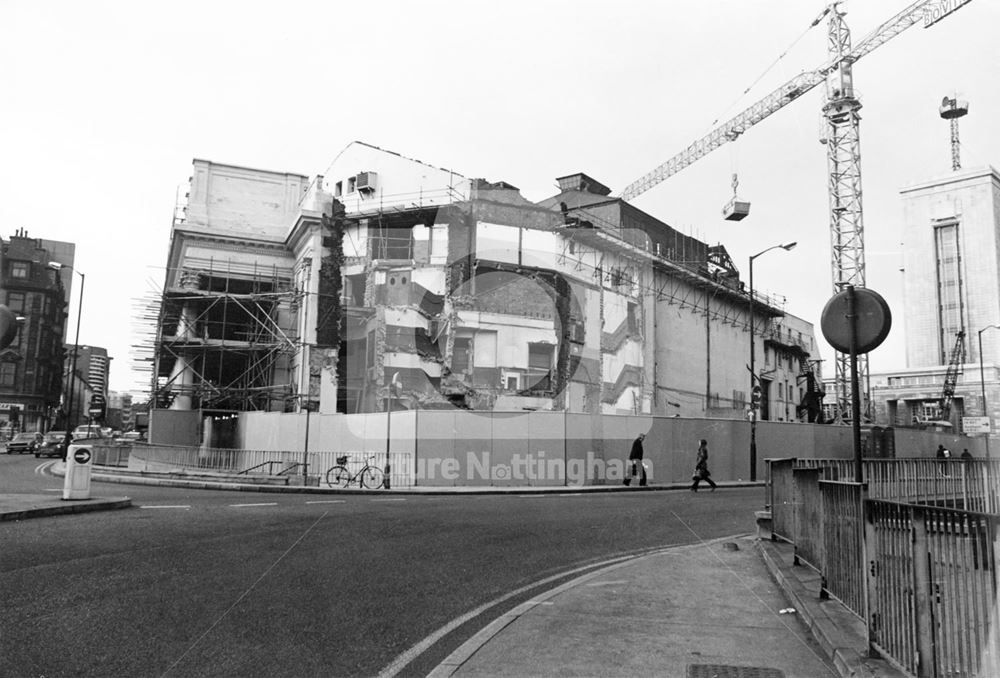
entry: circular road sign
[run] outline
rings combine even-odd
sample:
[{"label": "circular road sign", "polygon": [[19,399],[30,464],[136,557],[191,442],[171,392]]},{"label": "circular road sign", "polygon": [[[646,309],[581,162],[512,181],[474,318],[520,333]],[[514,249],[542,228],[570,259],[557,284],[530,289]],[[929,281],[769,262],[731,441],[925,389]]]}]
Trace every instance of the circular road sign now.
[{"label": "circular road sign", "polygon": [[74,461],[78,464],[84,464],[88,463],[91,459],[91,454],[90,450],[85,448],[81,448],[74,451],[73,455]]},{"label": "circular road sign", "polygon": [[[879,346],[887,336],[891,328],[891,312],[887,303],[879,294],[868,288],[853,288],[856,323],[856,349],[859,354],[870,352]],[[839,352],[846,353],[850,352],[850,335],[851,325],[848,318],[848,296],[851,291],[845,289],[832,297],[824,307],[821,318],[821,330],[828,343]]]}]

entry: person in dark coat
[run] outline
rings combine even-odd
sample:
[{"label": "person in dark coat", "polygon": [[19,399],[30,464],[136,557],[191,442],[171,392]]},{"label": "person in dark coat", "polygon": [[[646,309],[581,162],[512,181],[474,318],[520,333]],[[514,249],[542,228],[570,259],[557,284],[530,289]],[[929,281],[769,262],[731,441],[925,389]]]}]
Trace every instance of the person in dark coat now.
[{"label": "person in dark coat", "polygon": [[711,479],[711,475],[707,465],[708,452],[707,447],[707,441],[701,438],[697,454],[695,471],[692,476],[693,483],[690,490],[697,492],[699,484],[703,479],[711,486],[713,493],[716,489],[718,485]]},{"label": "person in dark coat", "polygon": [[940,471],[943,476],[948,476],[948,460],[950,457],[950,450],[947,449],[940,443],[937,449],[935,455],[938,460]]},{"label": "person in dark coat", "polygon": [[640,434],[634,441],[628,458],[631,466],[630,474],[625,477],[623,483],[627,486],[636,475],[638,470],[642,470],[639,482],[639,486],[644,486],[648,483],[645,468],[642,462],[644,452],[642,442],[645,438],[645,434]]}]

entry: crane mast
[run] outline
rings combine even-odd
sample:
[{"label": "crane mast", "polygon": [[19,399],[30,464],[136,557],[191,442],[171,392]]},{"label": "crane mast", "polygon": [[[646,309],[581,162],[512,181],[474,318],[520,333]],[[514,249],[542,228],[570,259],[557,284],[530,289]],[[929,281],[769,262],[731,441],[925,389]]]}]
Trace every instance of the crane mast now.
[{"label": "crane mast", "polygon": [[[918,0],[878,26],[852,47],[851,36],[838,2],[832,2],[811,25],[816,26],[828,15],[828,61],[818,68],[799,74],[686,148],[675,156],[627,186],[620,197],[624,200],[631,200],[730,141],[820,84],[826,82],[826,98],[823,109],[828,160],[829,216],[832,257],[832,277],[834,293],[848,285],[865,287],[864,237],[860,161],[859,125],[861,105],[854,93],[852,67],[856,61],[922,20],[926,29],[972,0]],[[838,420],[850,412],[852,399],[849,356],[837,353],[835,383]],[[859,386],[863,412],[870,417],[868,355],[859,355],[857,363]]]},{"label": "crane mast", "polygon": [[[830,13],[828,28],[828,46],[831,62],[837,64],[826,76],[826,102],[822,110],[826,123],[825,137],[821,140],[827,145],[828,169],[829,216],[834,294],[848,286],[865,287],[864,233],[863,222],[859,125],[861,104],[854,94],[852,66],[850,32],[839,6],[835,5]],[[837,352],[835,369],[836,419],[842,420],[851,412],[852,386],[849,355]],[[857,371],[862,413],[870,417],[869,400],[869,376],[867,354],[857,355]]]}]

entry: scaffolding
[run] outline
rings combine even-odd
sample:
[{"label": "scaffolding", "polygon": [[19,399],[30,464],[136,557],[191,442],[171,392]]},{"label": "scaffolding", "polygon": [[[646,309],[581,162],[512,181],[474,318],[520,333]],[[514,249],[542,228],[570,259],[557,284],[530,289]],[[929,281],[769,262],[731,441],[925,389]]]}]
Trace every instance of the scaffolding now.
[{"label": "scaffolding", "polygon": [[146,342],[133,348],[134,361],[151,372],[152,406],[163,408],[244,411],[280,409],[291,391],[291,360],[301,345],[292,326],[302,295],[276,266],[266,269],[247,264],[209,260],[207,266],[167,270],[168,285],[158,296],[148,295],[142,302],[145,306],[141,321],[146,327]]}]

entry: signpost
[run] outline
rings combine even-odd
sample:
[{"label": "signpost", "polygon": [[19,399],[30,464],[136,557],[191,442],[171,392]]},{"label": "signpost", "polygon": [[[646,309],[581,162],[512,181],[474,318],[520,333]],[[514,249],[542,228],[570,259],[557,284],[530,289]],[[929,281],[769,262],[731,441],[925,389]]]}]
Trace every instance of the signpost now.
[{"label": "signpost", "polygon": [[983,433],[989,435],[991,432],[991,424],[990,417],[986,416],[964,416],[962,419],[962,428],[964,433],[973,434]]},{"label": "signpost", "polygon": [[855,483],[863,482],[860,424],[861,415],[857,365],[857,354],[869,352],[880,346],[891,330],[891,312],[888,305],[878,293],[866,288],[856,288],[852,285],[846,285],[842,291],[834,295],[827,303],[821,315],[821,329],[825,338],[831,346],[842,353],[848,353],[850,357],[851,411],[853,445],[855,461]]}]

